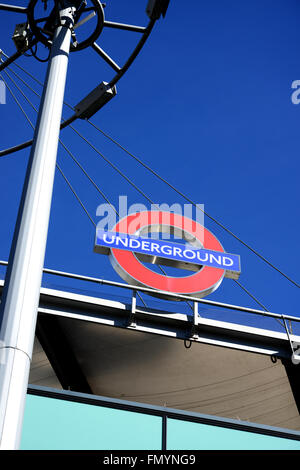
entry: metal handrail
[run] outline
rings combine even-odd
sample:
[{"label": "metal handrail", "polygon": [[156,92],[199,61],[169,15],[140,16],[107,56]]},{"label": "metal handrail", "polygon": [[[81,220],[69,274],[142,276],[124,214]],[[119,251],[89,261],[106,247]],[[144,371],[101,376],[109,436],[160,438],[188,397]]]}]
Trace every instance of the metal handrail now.
[{"label": "metal handrail", "polygon": [[[271,312],[230,304],[209,300],[199,298],[165,291],[161,291],[145,287],[142,287],[103,279],[61,271],[44,268],[43,273],[48,274],[55,275],[99,284],[112,286],[152,294],[159,294],[163,296],[168,296],[168,298],[174,298],[174,300],[187,300],[211,306],[225,308],[242,312],[255,314],[263,316],[282,320],[283,319],[290,321],[300,322],[300,317]],[[0,260],[0,265],[7,266],[9,262]]]}]

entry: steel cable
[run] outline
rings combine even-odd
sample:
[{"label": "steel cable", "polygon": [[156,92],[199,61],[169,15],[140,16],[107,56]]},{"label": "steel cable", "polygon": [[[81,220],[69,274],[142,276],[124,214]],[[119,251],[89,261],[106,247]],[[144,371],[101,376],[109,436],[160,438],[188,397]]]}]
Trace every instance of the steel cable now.
[{"label": "steel cable", "polygon": [[[192,204],[195,208],[200,210],[211,220],[217,225],[238,241],[249,250],[290,282],[297,287],[300,288],[300,284],[295,281],[262,255],[255,249],[245,242],[220,222],[199,206],[181,191],[168,181],[160,175],[152,168],[135,155],[128,150],[117,141],[101,129],[89,119],[85,120],[104,136],[117,146],[132,158],[136,161],[148,171],[169,187],[188,202]],[[42,82],[36,79],[33,75],[28,72],[22,67],[17,64],[14,64],[23,71],[40,85],[43,86]],[[75,109],[70,105],[68,103],[64,102],[71,110]],[[3,52],[2,53],[7,57]]]},{"label": "steel cable", "polygon": [[[92,223],[96,228],[96,224],[86,208],[84,204],[73,187],[61,168],[57,162],[56,166],[69,188]],[[105,200],[114,208],[111,204],[108,199],[92,179],[84,169],[82,166],[74,156],[70,150],[66,147],[60,139],[58,140],[70,156],[84,173],[96,188]],[[35,128],[32,122],[28,116],[24,109],[10,88],[5,80],[3,79],[4,82],[15,101],[20,108],[29,123],[34,130]],[[16,87],[35,111],[38,112],[36,108],[33,104],[18,86],[15,82],[9,75],[7,72],[5,72],[10,79],[12,80]],[[138,291],[137,294],[140,299],[145,307],[147,306],[140,293]]]},{"label": "steel cable", "polygon": [[[116,171],[149,202],[154,206],[158,207],[149,196],[148,196],[128,177],[87,139],[70,124],[71,129],[81,138],[100,156]],[[177,190],[162,178],[153,170],[145,164],[137,157],[132,154],[107,134],[90,121],[88,121],[91,125],[137,161],[148,170],[175,190]],[[92,178],[88,174],[69,149],[59,140],[61,144],[73,160],[79,167],[101,195],[112,208],[117,212],[114,207]],[[268,311],[264,305],[252,294],[243,286],[239,282],[235,281],[237,285],[259,305],[266,311]],[[35,107],[25,94],[18,86],[14,80],[10,76],[6,70],[6,74],[31,106],[37,112]],[[34,127],[25,111],[8,86],[6,81],[3,80],[8,88],[14,99],[20,108],[34,130]],[[68,185],[88,216],[96,227],[95,223],[92,219],[84,205],[75,191],[71,184]],[[40,97],[40,95],[34,90],[17,74],[13,70],[9,70],[18,78],[32,91],[36,94],[35,95]],[[186,200],[190,201],[195,207],[199,209],[198,205],[185,196],[180,191],[179,194],[186,198]],[[162,273],[166,276],[166,273],[160,265],[158,265]],[[194,308],[187,302],[187,303],[192,310]],[[37,83],[42,84],[36,79],[35,79]],[[61,168],[59,170],[63,176]],[[66,103],[69,107],[71,106]]]}]

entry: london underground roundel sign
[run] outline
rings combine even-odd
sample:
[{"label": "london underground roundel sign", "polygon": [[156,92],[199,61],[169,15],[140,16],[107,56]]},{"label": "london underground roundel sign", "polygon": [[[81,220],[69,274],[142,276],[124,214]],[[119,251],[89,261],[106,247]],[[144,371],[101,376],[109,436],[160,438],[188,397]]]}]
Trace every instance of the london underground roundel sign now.
[{"label": "london underground roundel sign", "polygon": [[[225,276],[237,279],[240,272],[240,263],[239,256],[226,253],[217,238],[207,229],[199,223],[179,214],[161,211],[145,211],[126,216],[117,223],[111,232],[97,231],[95,247],[95,252],[109,254],[111,263],[119,275],[127,282],[133,285],[152,288],[157,290],[193,296],[201,298],[216,290]],[[144,265],[142,261],[148,261],[154,264],[162,264],[187,269],[189,273],[185,276],[175,277],[155,272]],[[187,240],[193,240],[187,244],[174,243],[169,241],[144,237],[153,232],[166,232],[180,235]],[[195,271],[192,275],[190,271]]]}]

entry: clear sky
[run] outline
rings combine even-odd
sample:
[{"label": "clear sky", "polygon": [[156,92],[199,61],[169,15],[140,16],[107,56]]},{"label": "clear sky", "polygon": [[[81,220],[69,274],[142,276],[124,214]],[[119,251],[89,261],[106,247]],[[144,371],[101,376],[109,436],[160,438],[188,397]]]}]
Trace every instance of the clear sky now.
[{"label": "clear sky", "polygon": [[[205,205],[205,210],[295,280],[299,281],[299,164],[300,106],[292,103],[292,81],[300,80],[299,29],[300,0],[261,0],[224,2],[220,0],[182,2],[171,0],[166,18],[158,21],[142,52],[117,86],[118,95],[93,118],[93,122],[120,142],[197,203]],[[106,257],[93,252],[94,228],[58,172],[55,179],[45,267],[113,280],[120,280]],[[240,254],[242,263],[241,283],[248,289],[271,311],[299,315],[299,290],[217,226],[206,217],[205,224],[219,239],[227,252]],[[28,149],[0,159],[0,194],[1,198],[0,259],[7,261],[29,152]],[[129,204],[140,203],[150,205],[71,130],[61,132],[61,138],[117,207],[119,195],[127,195]],[[79,122],[74,125],[157,203],[182,203],[186,202],[143,169],[85,122]],[[91,50],[71,54],[65,101],[74,105],[99,83],[110,80],[115,73]],[[32,130],[7,91],[7,103],[0,106],[1,126],[1,149],[31,138]],[[61,147],[57,160],[97,223],[96,208],[103,200]],[[147,25],[146,1],[107,0],[105,11],[107,20]],[[97,42],[121,65],[140,37],[138,33],[105,29]],[[225,279],[220,288],[206,298],[251,307],[258,307],[231,279]],[[1,48],[9,55],[16,51],[11,38],[15,24],[23,21],[23,15],[0,12]],[[17,62],[42,81],[47,66],[30,57],[23,57]],[[215,318],[250,322],[247,316],[210,312]],[[7,81],[33,121],[36,116],[12,83]],[[74,288],[87,288],[107,295],[110,289],[72,283]],[[48,278],[44,281],[57,286],[72,285],[62,279]],[[36,106],[39,100],[18,81],[16,81]],[[145,297],[147,303],[159,306],[159,302]],[[41,46],[38,53],[44,58],[47,51]],[[29,84],[40,92],[39,86],[29,80]],[[6,2],[27,5],[24,0]],[[261,321],[254,318],[250,323],[260,325]],[[64,116],[70,116],[70,110],[64,108]],[[13,68],[25,80],[26,75]]]}]

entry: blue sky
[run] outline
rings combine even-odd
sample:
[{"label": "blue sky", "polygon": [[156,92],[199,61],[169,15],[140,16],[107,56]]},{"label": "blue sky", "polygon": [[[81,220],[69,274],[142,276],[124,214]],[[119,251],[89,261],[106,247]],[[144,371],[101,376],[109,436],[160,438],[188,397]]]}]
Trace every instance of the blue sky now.
[{"label": "blue sky", "polygon": [[[299,16],[300,4],[299,0],[207,1],[182,2],[171,0],[166,19],[158,21],[142,52],[117,86],[118,95],[91,120],[115,138],[196,202],[204,205],[208,212],[292,278],[298,281],[299,185],[299,158],[300,106],[292,103],[292,82],[300,78],[299,46],[300,42]],[[93,252],[94,229],[60,175],[56,174],[45,264],[49,268],[120,281],[106,257]],[[219,239],[227,252],[241,254],[242,270],[240,282],[256,296],[270,311],[299,315],[298,289],[260,260],[206,217],[205,224]],[[2,204],[0,231],[0,259],[7,260],[29,153],[28,149],[0,159],[0,193]],[[62,132],[61,138],[116,206],[120,195],[127,195],[130,203],[148,203],[68,128]],[[81,121],[74,125],[130,177],[157,203],[185,203],[182,199],[144,170],[86,123]],[[74,105],[91,89],[101,82],[111,79],[114,72],[91,50],[71,54],[65,100]],[[6,105],[0,105],[1,121],[1,148],[8,147],[32,136],[32,131],[8,92]],[[64,151],[59,148],[58,161],[95,220],[97,206],[104,202]],[[97,41],[118,63],[124,62],[139,38],[139,34],[123,31],[105,30]],[[107,20],[146,25],[145,2],[137,1],[108,0],[105,12]],[[225,279],[220,288],[206,298],[253,307],[257,305],[229,279]],[[15,23],[22,21],[24,16],[1,12],[1,48],[9,55],[15,51],[11,38]],[[24,56],[17,62],[43,81],[46,66]],[[249,321],[248,317],[211,312],[219,319]],[[32,120],[35,114],[11,85]],[[71,285],[68,281],[48,279],[44,280],[58,286]],[[37,98],[22,85],[29,98],[37,105]],[[255,318],[250,323],[260,325],[262,321]],[[39,87],[29,80],[30,85],[40,92]],[[27,5],[26,1],[14,1],[20,5]],[[150,298],[144,298],[149,304],[156,302]],[[45,56],[46,51],[41,47],[40,55]],[[64,117],[71,114],[66,107]],[[84,287],[76,283],[73,288]]]}]

